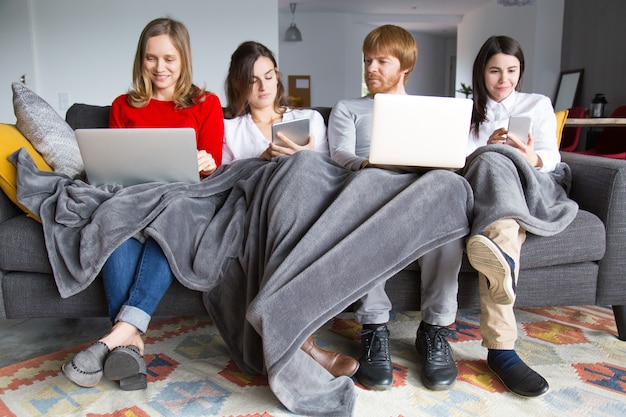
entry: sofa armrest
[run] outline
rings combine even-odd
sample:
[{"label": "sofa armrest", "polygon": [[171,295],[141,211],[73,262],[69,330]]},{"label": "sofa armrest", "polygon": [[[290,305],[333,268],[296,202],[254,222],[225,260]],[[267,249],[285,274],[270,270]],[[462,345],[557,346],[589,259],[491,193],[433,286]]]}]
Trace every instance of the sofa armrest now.
[{"label": "sofa armrest", "polygon": [[613,222],[626,222],[625,214],[626,206],[626,191],[624,187],[626,180],[626,160],[618,160],[609,158],[585,155],[567,152],[561,152],[562,160],[569,165],[572,171],[572,187],[569,196],[578,203],[581,209],[592,212],[604,222],[606,226],[613,225]]},{"label": "sofa armrest", "polygon": [[9,219],[18,215],[23,214],[23,211],[19,207],[14,204],[4,192],[0,190],[0,223],[1,223]]},{"label": "sofa armrest", "polygon": [[599,264],[600,269],[597,286],[597,305],[621,305],[626,304],[626,255],[626,160],[617,160],[609,158],[562,152],[562,160],[572,168],[572,188],[569,196],[578,203],[581,209],[588,211],[599,217],[606,227],[606,254]]},{"label": "sofa armrest", "polygon": [[[14,217],[23,213],[23,211],[12,202],[4,192],[0,189],[0,224]],[[0,319],[6,319],[6,313],[4,303],[3,281],[4,277],[4,271],[0,270]]]}]

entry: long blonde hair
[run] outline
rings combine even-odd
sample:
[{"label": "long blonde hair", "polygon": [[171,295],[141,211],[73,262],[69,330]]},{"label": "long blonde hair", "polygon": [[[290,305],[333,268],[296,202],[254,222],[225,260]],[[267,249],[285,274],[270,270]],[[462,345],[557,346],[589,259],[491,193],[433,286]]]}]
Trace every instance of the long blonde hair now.
[{"label": "long blonde hair", "polygon": [[145,106],[153,96],[153,87],[151,79],[144,69],[144,63],[147,43],[149,39],[155,36],[168,35],[180,55],[182,63],[181,74],[176,83],[173,99],[177,107],[187,108],[196,103],[203,101],[207,91],[203,88],[199,88],[193,84],[190,39],[187,29],[183,23],[169,18],[157,18],[146,25],[141,34],[138,43],[133,66],[132,88],[129,92],[128,102],[132,106],[137,108]]}]

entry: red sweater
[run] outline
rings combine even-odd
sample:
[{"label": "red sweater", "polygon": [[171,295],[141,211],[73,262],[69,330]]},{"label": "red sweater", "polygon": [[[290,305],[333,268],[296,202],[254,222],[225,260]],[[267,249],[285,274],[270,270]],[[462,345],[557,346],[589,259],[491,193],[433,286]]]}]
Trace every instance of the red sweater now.
[{"label": "red sweater", "polygon": [[112,104],[109,120],[109,126],[113,128],[188,127],[194,128],[196,132],[197,148],[207,152],[212,155],[218,167],[222,164],[222,146],[224,131],[224,122],[222,108],[218,97],[213,94],[207,94],[204,101],[183,109],[176,109],[174,101],[162,101],[151,99],[146,106],[139,108],[132,107],[128,103],[128,95],[124,94],[116,98]]}]

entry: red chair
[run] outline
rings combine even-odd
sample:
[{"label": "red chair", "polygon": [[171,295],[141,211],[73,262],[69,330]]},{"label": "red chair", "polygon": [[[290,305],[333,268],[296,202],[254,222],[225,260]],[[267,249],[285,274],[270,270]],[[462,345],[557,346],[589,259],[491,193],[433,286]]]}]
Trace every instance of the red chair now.
[{"label": "red chair", "polygon": [[[566,127],[563,129],[562,136],[560,146],[560,151],[574,152],[578,145],[581,131],[581,127]],[[585,109],[582,107],[573,107],[569,109],[568,118],[583,118]]]},{"label": "red chair", "polygon": [[[601,156],[616,159],[626,159],[626,127],[605,127],[598,137],[595,146],[592,148],[584,151],[576,152],[578,153],[590,155]],[[626,118],[626,105],[618,107],[614,110],[610,117],[613,118]]]}]

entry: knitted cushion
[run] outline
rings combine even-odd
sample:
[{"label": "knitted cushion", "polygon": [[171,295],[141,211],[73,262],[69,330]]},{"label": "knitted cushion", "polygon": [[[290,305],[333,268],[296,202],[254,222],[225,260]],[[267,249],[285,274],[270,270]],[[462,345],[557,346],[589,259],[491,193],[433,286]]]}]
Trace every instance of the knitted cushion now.
[{"label": "knitted cushion", "polygon": [[12,82],[14,110],[17,120],[16,125],[20,132],[27,138],[48,164],[57,172],[73,177],[82,173],[84,169],[82,160],[74,132],[61,116],[44,100],[21,83]]}]

